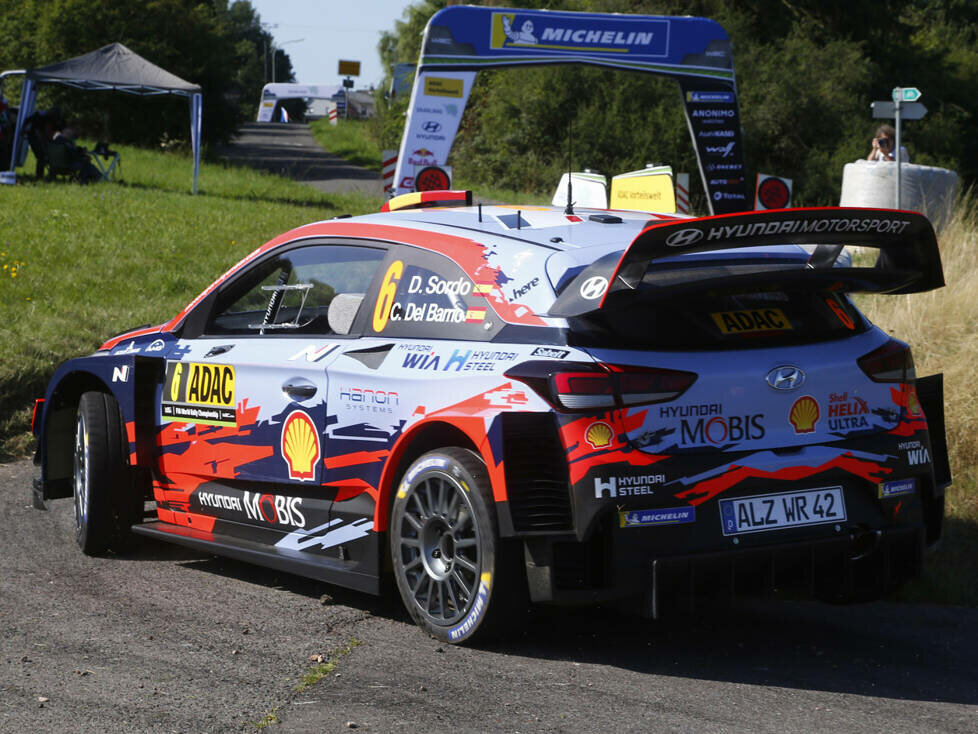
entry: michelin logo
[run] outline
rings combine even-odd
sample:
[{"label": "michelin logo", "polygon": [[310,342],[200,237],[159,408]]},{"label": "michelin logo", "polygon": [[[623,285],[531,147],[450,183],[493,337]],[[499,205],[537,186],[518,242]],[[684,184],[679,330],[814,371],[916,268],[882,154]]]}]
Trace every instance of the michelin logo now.
[{"label": "michelin logo", "polygon": [[[596,51],[636,52],[645,56],[667,56],[670,22],[662,20],[642,21],[637,31],[635,21],[605,20],[596,27],[585,19],[553,18],[539,14],[518,16],[512,13],[498,13],[493,16],[492,48],[535,47],[542,49],[588,49]],[[563,21],[566,25],[548,26],[554,21]]]},{"label": "michelin logo", "polygon": [[686,93],[686,101],[690,103],[733,103],[736,102],[734,92],[714,91],[690,91]]},{"label": "michelin logo", "polygon": [[504,32],[510,42],[516,44],[527,44],[534,45],[539,42],[533,33],[534,27],[532,20],[526,20],[521,26],[519,31],[513,30],[512,25],[512,21],[509,16],[503,15],[502,21]]}]

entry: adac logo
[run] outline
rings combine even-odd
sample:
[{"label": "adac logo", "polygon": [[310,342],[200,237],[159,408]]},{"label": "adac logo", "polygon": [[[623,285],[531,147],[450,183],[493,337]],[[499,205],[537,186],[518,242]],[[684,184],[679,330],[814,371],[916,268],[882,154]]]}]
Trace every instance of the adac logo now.
[{"label": "adac logo", "polygon": [[795,401],[789,412],[789,420],[793,427],[796,434],[804,434],[814,432],[816,424],[820,417],[820,411],[818,403],[813,397],[805,395],[799,398]]},{"label": "adac logo", "polygon": [[585,433],[585,440],[595,449],[604,448],[610,445],[614,437],[614,431],[608,424],[602,421],[596,421],[589,426]]},{"label": "adac logo", "polygon": [[290,478],[302,481],[314,481],[316,467],[321,455],[321,446],[318,433],[312,420],[307,413],[301,410],[295,410],[288,416],[283,424],[281,438],[281,453],[287,464]]},{"label": "adac logo", "polygon": [[668,52],[669,20],[575,18],[564,15],[535,13],[495,13],[492,18],[491,49],[517,48],[523,51],[530,48],[542,50],[585,50],[593,52],[612,52],[616,54],[638,54],[646,56],[666,56]]}]

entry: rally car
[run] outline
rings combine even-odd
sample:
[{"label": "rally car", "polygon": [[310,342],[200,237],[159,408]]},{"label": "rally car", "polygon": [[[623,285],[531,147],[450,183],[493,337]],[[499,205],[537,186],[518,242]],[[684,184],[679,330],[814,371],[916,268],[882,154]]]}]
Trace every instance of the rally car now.
[{"label": "rally car", "polygon": [[944,285],[935,233],[924,216],[904,211],[815,207],[688,219],[622,211],[472,205],[469,192],[428,192],[397,197],[381,213],[312,223],[272,239],[231,268],[169,322],[110,338],[93,354],[62,364],[35,409],[36,458],[35,505],[73,495],[77,542],[86,554],[125,549],[136,535],[169,541],[374,594],[391,577],[416,623],[440,640],[456,643],[484,634],[530,602],[564,604],[635,600],[654,618],[709,597],[803,585],[817,598],[839,601],[877,598],[919,572],[926,550],[941,538],[948,473],[940,374],[917,380],[909,347],[868,322],[849,299],[852,292],[908,294]]}]

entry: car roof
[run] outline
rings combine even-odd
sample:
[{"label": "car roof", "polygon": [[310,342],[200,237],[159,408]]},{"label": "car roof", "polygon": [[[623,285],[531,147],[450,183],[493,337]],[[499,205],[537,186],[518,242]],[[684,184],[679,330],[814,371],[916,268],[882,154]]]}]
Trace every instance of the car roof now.
[{"label": "car roof", "polygon": [[619,249],[627,247],[648,223],[656,221],[671,221],[680,217],[673,215],[644,212],[575,208],[573,214],[566,213],[563,207],[526,205],[493,205],[424,208],[365,215],[354,219],[359,222],[404,226],[425,229],[442,227],[457,230],[460,235],[471,237],[474,232],[513,239],[546,247],[553,250],[565,250],[603,245],[617,245]]}]

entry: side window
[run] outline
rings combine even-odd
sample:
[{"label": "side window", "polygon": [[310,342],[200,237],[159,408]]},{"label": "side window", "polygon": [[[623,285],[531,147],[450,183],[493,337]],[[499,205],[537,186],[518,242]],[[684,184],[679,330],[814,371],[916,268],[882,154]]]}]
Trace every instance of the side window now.
[{"label": "side window", "polygon": [[[368,309],[365,333],[390,336],[476,340],[488,340],[498,331],[500,323],[486,297],[490,290],[490,282],[481,284],[470,279],[457,264],[442,256],[402,246],[389,258],[375,298],[363,307]],[[488,272],[487,278],[495,278],[495,272]]]},{"label": "side window", "polygon": [[345,305],[356,304],[355,297],[365,295],[385,253],[383,249],[338,245],[312,245],[287,251],[276,257],[253,266],[244,276],[239,278],[219,297],[211,318],[205,330],[205,334],[332,334],[329,311],[335,296],[348,293]]}]

